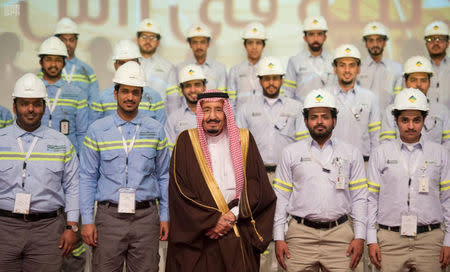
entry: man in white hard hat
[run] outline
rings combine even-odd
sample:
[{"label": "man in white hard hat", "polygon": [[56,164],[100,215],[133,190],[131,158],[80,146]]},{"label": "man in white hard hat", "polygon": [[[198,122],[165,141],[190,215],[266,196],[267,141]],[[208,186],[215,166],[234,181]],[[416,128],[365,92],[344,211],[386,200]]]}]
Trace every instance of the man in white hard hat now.
[{"label": "man in white hard hat", "polygon": [[67,56],[67,49],[63,42],[56,37],[50,37],[41,44],[38,55],[40,59],[40,63],[42,75],[42,79],[47,89],[48,98],[47,109],[42,119],[43,124],[60,132],[67,136],[75,147],[79,154],[88,125],[88,114],[89,110],[88,105],[87,96],[85,92],[79,88],[73,85],[69,85],[66,81],[62,79],[62,71],[65,66]]},{"label": "man in white hard hat", "polygon": [[435,92],[432,97],[438,102],[442,103],[448,107],[450,107],[450,77],[448,76],[450,73],[450,59],[447,55],[447,51],[449,44],[449,32],[447,24],[442,21],[435,21],[426,26],[424,35],[426,48],[429,54],[433,70],[435,72],[431,82],[431,92]]},{"label": "man in white hard hat", "polygon": [[168,140],[170,149],[172,150],[176,141],[178,135],[183,131],[187,129],[195,128],[197,124],[196,113],[198,98],[197,100],[198,95],[206,90],[206,85],[207,81],[202,69],[200,66],[193,64],[188,64],[180,70],[178,78],[180,82],[179,85],[185,99],[184,105],[175,111],[169,116],[165,126],[165,130]]},{"label": "man in white hard hat", "polygon": [[[277,198],[277,203],[274,224],[274,239],[276,243],[276,252],[278,261],[282,267],[290,271],[347,271],[355,269],[362,256],[366,231],[367,191],[367,181],[365,176],[364,165],[361,152],[354,146],[346,143],[332,132],[337,123],[338,107],[336,99],[332,93],[322,89],[310,91],[305,99],[303,111],[304,121],[311,135],[310,139],[292,144],[283,149],[280,163],[277,167],[273,185]],[[288,215],[292,215],[286,235],[284,230]]]},{"label": "man in white hard hat", "polygon": [[[392,113],[398,128],[400,137],[396,140],[381,144],[371,155],[368,170],[369,189],[368,206],[367,243],[369,247],[369,255],[373,264],[382,271],[440,271],[450,264],[450,212],[448,208],[450,204],[450,164],[448,150],[443,149],[440,145],[427,140],[421,135],[429,109],[426,96],[419,89],[406,88],[396,96]],[[443,224],[444,231],[440,228]]]},{"label": "man in white hard hat", "polygon": [[[426,140],[441,144],[450,150],[450,113],[447,107],[433,99],[429,99],[430,82],[434,75],[431,63],[426,57],[420,56],[415,56],[410,58],[405,62],[404,69],[403,84],[408,88],[419,89],[427,98],[429,102],[429,109],[427,117],[424,121],[422,133],[422,137]],[[383,116],[382,127],[380,135],[380,141],[392,141],[396,139],[398,135],[398,128],[396,124],[395,119],[391,112],[394,105],[390,105],[384,112]]]},{"label": "man in white hard hat", "polygon": [[396,82],[402,73],[402,68],[401,64],[384,56],[384,49],[388,40],[388,28],[379,22],[370,22],[363,28],[363,40],[367,49],[369,54],[366,59],[362,60],[361,65],[361,72],[357,77],[357,82],[362,87],[371,90],[378,96],[380,108],[382,111],[392,102],[393,96],[395,90],[401,88],[401,86],[396,86]]},{"label": "man in white hard hat", "polygon": [[[335,96],[340,114],[334,134],[344,141],[356,146],[364,156],[364,160],[367,161],[371,151],[379,144],[379,135],[381,127],[381,118],[377,95],[370,91],[359,86],[356,82],[356,78],[360,71],[360,52],[354,45],[348,44],[343,44],[336,49],[333,62],[334,70],[338,81],[336,85],[328,88]],[[296,135],[296,139],[300,140],[308,137],[308,131],[303,129],[299,129]]]},{"label": "man in white hard hat", "polygon": [[14,120],[9,110],[6,108],[2,106],[0,106],[0,128],[3,128],[12,124]]},{"label": "man in white hard hat", "polygon": [[208,27],[202,24],[193,24],[188,30],[186,38],[194,56],[177,65],[176,68],[171,71],[169,78],[169,86],[166,92],[167,96],[166,103],[166,112],[169,114],[181,106],[183,101],[183,97],[178,85],[179,80],[178,77],[179,71],[188,64],[197,64],[202,68],[207,80],[206,90],[215,89],[222,91],[226,91],[227,79],[226,69],[225,65],[213,59],[209,56],[207,54],[211,39],[211,32]]},{"label": "man in white hard hat", "polygon": [[266,43],[267,39],[265,27],[260,23],[253,22],[246,25],[242,34],[242,38],[244,41],[244,46],[247,53],[247,59],[232,67],[229,72],[227,92],[230,97],[230,102],[234,110],[238,111],[240,107],[247,101],[251,100],[256,96],[261,96],[262,92],[261,86],[258,79],[257,72],[257,65],[261,58],[262,53]]},{"label": "man in white hard hat", "polygon": [[[0,267],[0,271],[51,271],[58,272],[62,270],[63,257],[68,255],[76,246],[76,232],[78,231],[79,203],[78,161],[73,144],[62,134],[44,125],[41,120],[46,110],[46,101],[47,95],[44,83],[36,75],[29,73],[18,79],[15,85],[13,95],[14,100],[13,110],[17,118],[13,125],[0,130]],[[63,214],[67,214],[67,222],[64,218]]]},{"label": "man in white hard hat", "polygon": [[[143,95],[139,105],[140,114],[144,114],[156,120],[164,125],[166,121],[166,116],[164,103],[158,92],[151,87],[147,86],[143,88]],[[117,110],[117,103],[114,97],[114,84],[101,92],[91,104],[89,118],[90,124],[97,120],[109,115],[114,114]],[[120,67],[120,66],[129,61],[134,61],[139,63],[140,55],[138,46],[132,40],[121,40],[115,45],[113,58],[115,71]]]},{"label": "man in white hard hat", "polygon": [[55,29],[54,36],[58,37],[64,43],[67,48],[68,55],[66,60],[66,64],[63,70],[63,78],[69,85],[71,84],[78,87],[84,91],[87,95],[89,104],[93,100],[98,93],[99,89],[97,78],[92,68],[86,63],[77,58],[75,55],[78,39],[79,32],[76,23],[69,18],[65,17],[58,22]]},{"label": "man in white hard hat", "polygon": [[321,88],[329,84],[334,77],[332,66],[333,57],[331,53],[324,49],[323,46],[327,38],[328,27],[325,18],[321,16],[312,16],[305,19],[303,26],[304,40],[308,47],[307,50],[303,50],[289,59],[286,75],[283,87],[287,96],[303,102],[304,98],[308,92],[314,89]]},{"label": "man in white hard hat", "polygon": [[280,60],[274,57],[264,57],[258,64],[257,74],[262,90],[262,96],[255,97],[243,105],[238,112],[236,118],[238,126],[242,128],[248,128],[254,137],[269,175],[269,180],[272,181],[274,176],[276,166],[280,161],[281,155],[279,151],[289,144],[295,142],[295,132],[297,119],[301,116],[302,106],[301,102],[280,95],[280,90],[283,83],[283,77],[285,73]]},{"label": "man in white hard hat", "polygon": [[[167,240],[169,228],[168,201],[168,169],[170,156],[163,126],[154,119],[139,113],[139,104],[142,98],[145,81],[145,75],[137,62],[129,61],[118,68],[113,79],[115,86],[114,96],[117,101],[117,112],[93,123],[88,130],[81,155],[80,186],[80,211],[82,218],[82,236],[85,243],[93,247],[93,271],[121,271],[126,260],[127,271],[158,271],[159,257],[159,240]],[[94,224],[94,201],[99,202]]]},{"label": "man in white hard hat", "polygon": [[160,25],[155,21],[149,18],[146,18],[140,22],[137,32],[136,42],[138,44],[141,56],[139,59],[146,76],[146,82],[149,87],[157,91],[161,97],[165,98],[168,85],[168,81],[169,73],[174,66],[168,61],[162,57],[157,52],[157,50],[160,45],[161,37],[161,32]]}]

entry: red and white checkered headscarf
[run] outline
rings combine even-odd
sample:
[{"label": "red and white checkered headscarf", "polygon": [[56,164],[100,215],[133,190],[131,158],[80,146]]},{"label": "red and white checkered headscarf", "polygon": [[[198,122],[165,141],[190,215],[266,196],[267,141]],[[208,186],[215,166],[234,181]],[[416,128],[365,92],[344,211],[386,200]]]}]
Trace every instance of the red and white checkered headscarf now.
[{"label": "red and white checkered headscarf", "polygon": [[[204,113],[201,106],[203,102],[210,102],[223,101],[223,110],[225,114],[226,120],[223,130],[227,129],[229,140],[229,148],[233,166],[235,176],[236,192],[235,198],[239,198],[241,193],[244,182],[244,173],[240,139],[240,132],[234,121],[233,113],[230,105],[227,99],[220,97],[221,98],[215,97],[211,98],[204,98],[199,100],[197,104],[196,114],[197,116],[197,126],[201,147],[211,172],[213,172],[210,155],[206,138],[205,131],[203,127],[203,123]],[[204,92],[204,94],[209,93],[222,93],[224,92],[212,89]]]}]

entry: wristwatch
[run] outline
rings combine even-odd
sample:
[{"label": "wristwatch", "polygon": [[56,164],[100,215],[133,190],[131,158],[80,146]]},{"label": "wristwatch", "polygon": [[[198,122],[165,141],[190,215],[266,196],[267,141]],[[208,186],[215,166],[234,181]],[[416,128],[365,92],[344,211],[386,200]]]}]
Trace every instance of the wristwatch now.
[{"label": "wristwatch", "polygon": [[77,231],[78,233],[78,225],[66,225],[66,229],[69,229],[76,233]]}]

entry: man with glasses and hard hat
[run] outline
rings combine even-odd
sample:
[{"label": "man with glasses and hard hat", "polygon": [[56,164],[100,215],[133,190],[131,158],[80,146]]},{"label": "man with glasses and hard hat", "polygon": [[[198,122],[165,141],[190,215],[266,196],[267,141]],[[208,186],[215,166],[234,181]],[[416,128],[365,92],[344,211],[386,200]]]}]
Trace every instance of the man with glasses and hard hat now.
[{"label": "man with glasses and hard hat", "polygon": [[97,78],[92,68],[87,64],[76,57],[75,52],[77,46],[79,34],[76,23],[69,18],[65,17],[60,20],[57,24],[54,36],[58,37],[66,46],[68,54],[63,72],[63,78],[69,85],[73,85],[85,91],[88,99],[89,104],[93,100],[98,93],[99,89]]},{"label": "man with glasses and hard hat", "polygon": [[447,51],[449,44],[449,32],[447,24],[442,21],[435,21],[426,26],[425,32],[425,43],[427,51],[428,51],[434,75],[431,81],[431,95],[426,96],[445,105],[450,108],[450,59],[447,55]]},{"label": "man with glasses and hard hat", "polygon": [[193,54],[189,59],[177,65],[175,69],[172,69],[169,78],[169,86],[166,92],[167,96],[166,105],[166,112],[169,114],[179,108],[183,102],[183,96],[178,84],[179,81],[178,76],[180,70],[188,64],[197,64],[202,68],[207,80],[207,84],[206,89],[217,89],[222,91],[226,91],[227,81],[227,74],[225,65],[213,59],[206,54],[210,45],[211,36],[211,32],[209,28],[202,24],[194,24],[189,29],[187,33],[187,42],[188,42]]},{"label": "man with glasses and hard hat", "polygon": [[[78,206],[79,200],[78,161],[73,144],[62,134],[45,126],[41,120],[46,110],[46,102],[47,96],[45,84],[36,75],[28,73],[17,80],[12,96],[14,100],[13,109],[17,118],[13,125],[0,130],[0,271],[61,271],[63,262],[63,256],[67,256],[76,246],[76,233],[78,229],[79,210]],[[67,213],[67,221],[62,215]]]},{"label": "man with glasses and hard hat", "polygon": [[39,55],[42,75],[42,79],[47,89],[48,99],[47,108],[42,119],[43,124],[60,132],[67,136],[75,147],[79,154],[88,125],[88,117],[89,111],[87,97],[86,93],[79,88],[73,85],[69,85],[66,81],[62,79],[62,72],[65,65],[67,56],[68,56],[66,47],[62,41],[56,37],[50,37],[41,44],[38,55]]},{"label": "man with glasses and hard hat", "polygon": [[[80,211],[82,218],[82,236],[85,243],[93,247],[93,271],[121,271],[125,261],[127,271],[158,271],[159,257],[159,240],[166,240],[169,232],[168,191],[168,171],[170,156],[163,126],[155,120],[140,113],[138,109],[142,97],[145,84],[145,75],[137,62],[129,61],[118,68],[113,79],[115,86],[114,96],[117,101],[117,112],[93,123],[88,130],[80,158],[81,162],[80,179]],[[99,202],[94,223],[94,201]]]},{"label": "man with glasses and hard hat", "polygon": [[[338,107],[336,99],[332,93],[322,89],[310,91],[305,99],[303,111],[304,121],[312,137],[307,140],[294,143],[283,149],[280,162],[277,167],[273,185],[277,198],[277,203],[274,222],[274,238],[276,245],[276,253],[278,261],[282,267],[289,271],[347,271],[355,269],[362,256],[366,234],[367,190],[367,183],[362,155],[358,148],[343,141],[332,132],[337,124]],[[289,215],[292,216],[285,235],[285,224]]]},{"label": "man with glasses and hard hat", "polygon": [[198,99],[198,95],[206,90],[206,78],[201,67],[194,64],[188,64],[180,70],[178,77],[180,81],[179,85],[185,99],[184,105],[170,115],[165,125],[165,130],[168,140],[170,150],[172,150],[179,134],[186,129],[195,128],[197,123],[196,118],[196,112]]},{"label": "man with glasses and hard hat", "polygon": [[[412,88],[420,90],[427,98],[429,102],[429,110],[427,114],[427,117],[424,121],[421,137],[422,136],[425,140],[444,145],[450,152],[450,113],[447,107],[433,99],[429,99],[430,89],[430,83],[434,75],[431,63],[426,57],[420,56],[415,56],[408,59],[404,65],[404,69],[403,84],[408,88]],[[390,105],[384,112],[383,116],[382,127],[380,135],[380,141],[394,141],[398,135],[398,128],[394,117],[392,114],[392,107],[395,105]]]},{"label": "man with glasses and hard hat", "polygon": [[399,131],[399,139],[383,143],[375,149],[370,158],[368,170],[368,184],[369,188],[368,207],[367,241],[370,259],[375,266],[382,271],[440,271],[450,264],[450,164],[448,150],[442,148],[439,144],[431,142],[422,136],[423,128],[429,109],[426,96],[419,89],[406,88],[395,97],[392,113]]},{"label": "man with glasses and hard hat", "polygon": [[241,106],[246,102],[255,98],[255,96],[261,96],[262,92],[261,86],[258,79],[257,72],[257,65],[261,58],[262,53],[265,47],[267,38],[265,27],[260,23],[250,23],[243,29],[242,38],[244,41],[244,46],[247,53],[247,59],[232,67],[229,72],[227,93],[229,94],[231,103],[234,110],[238,111]]},{"label": "man with glasses and hard hat", "polygon": [[361,72],[357,77],[357,81],[360,86],[374,92],[378,97],[381,111],[383,111],[392,101],[395,90],[401,89],[401,86],[396,87],[396,82],[402,73],[402,68],[401,64],[384,56],[384,52],[388,39],[388,29],[382,24],[378,22],[370,22],[363,28],[363,40],[367,49],[369,54],[366,59],[362,60],[361,65]]},{"label": "man with glasses and hard hat", "polygon": [[[143,95],[139,105],[140,114],[144,114],[156,120],[164,125],[166,121],[166,116],[164,103],[158,92],[151,87],[147,86],[143,88]],[[114,114],[117,110],[117,102],[114,97],[114,85],[101,92],[91,104],[89,118],[90,124],[97,120],[109,115]],[[138,46],[132,40],[121,40],[115,45],[113,59],[114,63],[114,67],[116,71],[120,66],[129,61],[134,61],[139,63],[140,55]]]},{"label": "man with glasses and hard hat", "polygon": [[146,85],[157,91],[163,99],[165,98],[168,85],[168,79],[170,71],[174,66],[168,61],[162,57],[157,52],[157,50],[160,45],[161,35],[160,25],[154,20],[148,18],[141,21],[138,28],[137,33],[136,41],[139,47],[140,53],[139,61],[141,64],[146,76]]},{"label": "man with glasses and hard hat", "polygon": [[303,24],[304,40],[308,46],[307,50],[304,50],[289,59],[286,75],[284,81],[283,90],[285,90],[287,96],[303,102],[304,98],[308,92],[314,89],[321,88],[333,82],[334,76],[332,66],[333,57],[331,53],[324,49],[323,46],[327,38],[328,27],[325,18],[321,16],[313,16],[305,19]]}]

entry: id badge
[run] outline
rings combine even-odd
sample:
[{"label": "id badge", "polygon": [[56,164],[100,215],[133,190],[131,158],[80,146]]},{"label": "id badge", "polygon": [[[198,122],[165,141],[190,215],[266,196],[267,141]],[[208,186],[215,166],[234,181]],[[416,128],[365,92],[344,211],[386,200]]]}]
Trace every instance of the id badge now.
[{"label": "id badge", "polygon": [[15,199],[13,213],[25,214],[29,214],[30,205],[31,199],[31,194],[23,193],[17,193]]},{"label": "id badge", "polygon": [[65,135],[68,135],[69,133],[69,121],[64,119],[60,121],[60,132]]},{"label": "id badge", "polygon": [[118,209],[118,213],[130,213],[134,214],[135,212],[135,189],[127,188],[123,188],[119,189],[119,198]]},{"label": "id badge", "polygon": [[339,190],[345,190],[346,186],[346,179],[344,175],[340,174],[337,177],[336,185],[336,189]]},{"label": "id badge", "polygon": [[418,189],[419,193],[428,193],[429,191],[429,178],[425,176],[423,176],[418,178],[419,183],[419,187]]},{"label": "id badge", "polygon": [[401,221],[400,234],[406,236],[416,236],[417,234],[417,217],[418,216],[409,214],[407,215],[402,215]]}]

